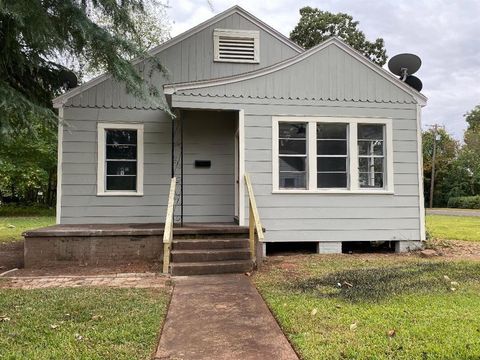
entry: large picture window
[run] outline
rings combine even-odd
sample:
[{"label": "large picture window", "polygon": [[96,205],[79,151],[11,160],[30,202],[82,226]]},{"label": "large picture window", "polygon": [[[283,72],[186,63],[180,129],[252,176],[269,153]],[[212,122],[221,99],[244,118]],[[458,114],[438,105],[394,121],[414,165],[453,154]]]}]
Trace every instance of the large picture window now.
[{"label": "large picture window", "polygon": [[391,119],[344,118],[322,117],[273,117],[273,192],[306,192],[373,193],[393,193],[393,148]]},{"label": "large picture window", "polygon": [[143,191],[143,125],[137,124],[99,124],[98,149],[99,158],[98,185],[98,195],[141,195]]}]

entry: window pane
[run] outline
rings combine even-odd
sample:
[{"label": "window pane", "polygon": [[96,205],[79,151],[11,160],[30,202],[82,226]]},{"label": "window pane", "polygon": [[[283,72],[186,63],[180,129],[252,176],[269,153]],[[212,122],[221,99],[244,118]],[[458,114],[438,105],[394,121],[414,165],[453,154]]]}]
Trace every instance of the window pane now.
[{"label": "window pane", "polygon": [[107,174],[106,189],[109,190],[128,190],[135,191],[136,189],[136,176],[108,176]]},{"label": "window pane", "polygon": [[346,140],[321,140],[317,141],[317,154],[320,155],[346,155],[347,153],[347,144]]},{"label": "window pane", "polygon": [[137,171],[137,165],[136,161],[107,161],[107,175],[136,175]]},{"label": "window pane", "polygon": [[318,123],[317,126],[317,139],[347,139],[347,124],[331,123]]},{"label": "window pane", "polygon": [[384,180],[383,182],[384,174],[382,173],[360,173],[359,176],[359,183],[361,188],[383,188],[384,186]]},{"label": "window pane", "polygon": [[279,184],[280,188],[306,188],[306,173],[304,172],[298,172],[294,173],[288,172],[280,172],[279,175]]},{"label": "window pane", "polygon": [[298,122],[292,123],[280,122],[279,125],[279,138],[306,138],[306,123],[296,123]]},{"label": "window pane", "polygon": [[137,142],[137,130],[119,130],[107,129],[106,132],[106,139],[107,145],[118,144],[136,144]]},{"label": "window pane", "polygon": [[347,186],[347,174],[345,173],[318,173],[317,176],[317,187],[320,188],[346,188]]},{"label": "window pane", "polygon": [[348,159],[341,157],[320,157],[318,158],[317,159],[317,171],[346,171],[347,165],[346,166],[347,160]]},{"label": "window pane", "polygon": [[106,158],[109,159],[131,159],[135,160],[137,157],[137,150],[136,146],[132,145],[107,145],[106,148]]},{"label": "window pane", "polygon": [[279,153],[282,154],[306,154],[306,140],[284,140],[280,139],[279,142]]},{"label": "window pane", "polygon": [[306,157],[280,157],[279,165],[279,170],[282,171],[305,171],[306,167]]},{"label": "window pane", "polygon": [[383,172],[383,168],[384,160],[383,158],[359,158],[359,172]]},{"label": "window pane", "polygon": [[359,155],[383,155],[383,141],[379,140],[364,140],[358,142],[358,149]]},{"label": "window pane", "polygon": [[383,139],[383,131],[384,125],[376,124],[358,124],[358,139],[384,140]]}]

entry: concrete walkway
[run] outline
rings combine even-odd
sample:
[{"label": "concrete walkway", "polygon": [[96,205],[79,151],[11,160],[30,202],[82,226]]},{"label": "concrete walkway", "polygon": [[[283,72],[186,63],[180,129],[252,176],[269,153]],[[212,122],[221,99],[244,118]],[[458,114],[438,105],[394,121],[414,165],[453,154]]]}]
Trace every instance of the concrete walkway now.
[{"label": "concrete walkway", "polygon": [[217,359],[228,360],[226,359],[299,360],[261,297],[245,275],[237,274],[227,275],[184,277],[175,278],[175,286],[171,302],[155,359],[188,360]]}]

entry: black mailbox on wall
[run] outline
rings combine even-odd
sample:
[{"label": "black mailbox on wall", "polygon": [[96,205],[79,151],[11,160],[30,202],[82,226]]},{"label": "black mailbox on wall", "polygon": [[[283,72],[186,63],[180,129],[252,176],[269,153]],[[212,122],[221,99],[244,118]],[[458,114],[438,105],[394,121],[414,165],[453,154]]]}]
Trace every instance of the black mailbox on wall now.
[{"label": "black mailbox on wall", "polygon": [[195,160],[194,164],[195,166],[195,168],[211,168],[211,161],[209,160]]}]

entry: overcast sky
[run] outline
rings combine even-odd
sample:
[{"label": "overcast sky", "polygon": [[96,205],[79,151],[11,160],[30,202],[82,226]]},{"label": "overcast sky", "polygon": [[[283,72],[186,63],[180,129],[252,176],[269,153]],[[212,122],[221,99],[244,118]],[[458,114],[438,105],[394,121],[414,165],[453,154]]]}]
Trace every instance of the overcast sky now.
[{"label": "overcast sky", "polygon": [[360,29],[365,32],[369,41],[383,36],[389,58],[398,53],[409,52],[419,55],[423,62],[422,68],[415,74],[423,81],[423,92],[429,99],[427,106],[423,111],[423,120],[424,126],[435,123],[442,124],[460,140],[466,125],[463,115],[480,102],[480,48],[479,27],[480,1],[476,0],[451,1],[445,0],[400,0],[390,1],[368,0],[327,0],[317,1],[279,0],[242,0],[238,1],[224,0],[173,0],[169,12],[173,23],[172,36],[177,35],[222,11],[237,4],[287,36],[299,20],[299,8],[307,5],[317,7],[330,12],[344,12],[352,15],[354,19],[360,22]]}]

